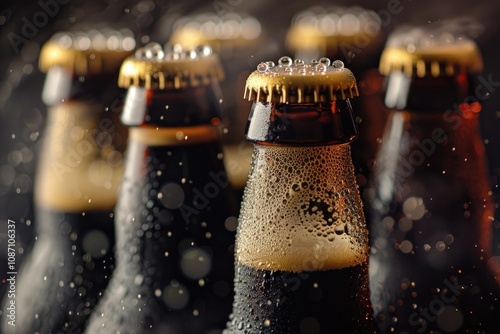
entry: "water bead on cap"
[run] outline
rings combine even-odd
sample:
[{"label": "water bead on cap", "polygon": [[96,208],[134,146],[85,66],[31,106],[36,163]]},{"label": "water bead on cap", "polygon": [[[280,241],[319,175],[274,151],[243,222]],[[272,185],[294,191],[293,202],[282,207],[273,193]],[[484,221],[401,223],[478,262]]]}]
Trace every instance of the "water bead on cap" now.
[{"label": "water bead on cap", "polygon": [[145,46],[140,48],[136,50],[135,54],[135,58],[140,59],[162,60],[166,59],[167,60],[195,59],[199,57],[210,57],[213,53],[212,48],[208,45],[200,45],[194,48],[183,49],[180,44],[166,45],[164,49],[160,44],[155,42],[151,42]]},{"label": "water bead on cap", "polygon": [[344,63],[339,60],[335,60],[332,64],[329,58],[323,57],[319,61],[313,60],[310,64],[306,64],[302,59],[293,59],[287,56],[283,56],[278,61],[278,66],[271,61],[263,62],[259,63],[256,69],[247,79],[244,97],[253,100],[263,102],[275,102],[279,103],[294,102],[300,103],[307,102],[320,102],[351,98],[358,95],[358,90],[355,78],[351,71],[344,67]]},{"label": "water bead on cap", "polygon": [[287,56],[283,56],[278,60],[278,64],[281,66],[288,66],[292,65],[293,60],[289,57]]},{"label": "water bead on cap", "polygon": [[158,43],[153,42],[137,50],[134,56],[127,58],[123,63],[120,72],[118,86],[125,88],[132,86],[139,86],[148,89],[180,89],[188,87],[194,87],[202,85],[207,85],[213,82],[217,82],[223,79],[223,71],[217,56],[213,54],[211,46],[205,45],[201,45],[191,48],[184,48],[178,44],[168,44],[163,47]]},{"label": "water bead on cap", "polygon": [[340,70],[344,68],[344,63],[340,60],[335,60],[332,64],[332,66],[336,69]]},{"label": "water bead on cap", "polygon": [[257,66],[257,70],[260,72],[264,72],[268,71],[269,67],[270,67],[267,63],[263,62],[262,62]]},{"label": "water bead on cap", "polygon": [[330,64],[330,59],[326,57],[323,57],[319,59],[319,63],[325,64],[327,66],[331,65]]}]

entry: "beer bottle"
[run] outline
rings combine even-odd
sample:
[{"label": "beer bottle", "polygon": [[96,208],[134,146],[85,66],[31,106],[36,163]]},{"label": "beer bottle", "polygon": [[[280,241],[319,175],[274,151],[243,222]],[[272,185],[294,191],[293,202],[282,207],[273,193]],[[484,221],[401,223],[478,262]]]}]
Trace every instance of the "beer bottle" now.
[{"label": "beer bottle", "polygon": [[221,84],[224,99],[221,105],[222,123],[224,130],[222,137],[224,160],[225,165],[231,184],[241,198],[248,175],[252,151],[251,145],[245,140],[244,133],[247,119],[245,114],[237,111],[250,109],[250,102],[240,98],[239,92],[244,90],[246,79],[250,73],[249,69],[257,65],[256,59],[267,58],[270,52],[269,48],[262,48],[261,45],[270,43],[266,39],[261,23],[258,19],[242,11],[233,11],[218,9],[219,3],[214,4],[214,12],[203,12],[184,16],[175,21],[172,34],[168,43],[182,45],[187,47],[201,43],[210,45],[217,53],[222,61],[226,79]]},{"label": "beer bottle", "polygon": [[372,299],[376,320],[382,332],[402,333],[494,333],[498,331],[500,313],[499,288],[487,263],[491,255],[491,229],[493,210],[485,151],[479,130],[480,94],[484,93],[474,86],[472,76],[482,70],[482,59],[476,44],[470,39],[454,35],[444,29],[414,27],[395,31],[391,36],[381,57],[380,70],[387,78],[385,104],[392,110],[377,159],[374,177],[376,195],[372,210],[370,276]]},{"label": "beer bottle", "polygon": [[116,84],[120,64],[136,45],[130,33],[104,29],[100,31],[64,32],[54,35],[42,48],[39,59],[40,69],[47,73],[42,98],[48,109],[34,186],[34,196],[36,240],[19,273],[16,288],[16,326],[9,326],[4,316],[2,333],[81,333],[92,310],[106,286],[114,265],[113,249],[114,243],[113,210],[122,173],[122,155],[126,138],[116,112],[121,96]]},{"label": "beer bottle", "polygon": [[375,333],[369,296],[368,273],[368,235],[351,159],[349,143],[358,136],[349,99],[358,95],[355,78],[339,59],[331,63],[327,57],[306,65],[302,60],[285,56],[280,58],[277,65],[272,62],[263,62],[247,79],[245,94],[253,103],[246,130],[246,137],[254,146],[251,168],[243,199],[236,239],[235,280],[233,309],[225,333]]},{"label": "beer bottle", "polygon": [[115,226],[117,239],[116,256],[116,268],[97,310],[92,315],[86,333],[207,333],[222,329],[231,310],[234,249],[234,232],[236,228],[236,204],[224,168],[218,127],[220,100],[218,83],[223,74],[219,60],[208,45],[190,50],[164,50],[157,42],[137,50],[135,55],[124,61],[120,70],[119,86],[128,88],[121,120],[129,129],[129,138],[126,151],[125,170],[115,211]]}]

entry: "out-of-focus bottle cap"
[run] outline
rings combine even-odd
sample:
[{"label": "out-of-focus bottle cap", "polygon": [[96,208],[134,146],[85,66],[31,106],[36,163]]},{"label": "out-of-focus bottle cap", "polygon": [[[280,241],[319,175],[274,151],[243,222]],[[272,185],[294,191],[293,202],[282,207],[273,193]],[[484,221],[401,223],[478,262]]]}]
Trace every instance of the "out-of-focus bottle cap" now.
[{"label": "out-of-focus bottle cap", "polygon": [[116,72],[125,58],[133,53],[136,46],[135,39],[132,32],[126,29],[122,30],[102,29],[100,30],[95,30],[67,32],[61,32],[56,34],[47,42],[43,46],[40,53],[39,62],[39,67],[42,72],[46,72],[51,68],[56,66],[65,68],[76,75],[87,75]]},{"label": "out-of-focus bottle cap", "polygon": [[170,38],[170,44],[179,44],[185,48],[191,48],[200,44],[208,44],[222,57],[221,49],[228,47],[233,48],[243,47],[258,41],[261,34],[261,23],[255,18],[245,13],[228,12],[222,15],[217,15],[216,13],[206,12],[194,15],[184,16],[175,21],[172,35]]},{"label": "out-of-focus bottle cap", "polygon": [[412,27],[404,27],[394,32],[389,38],[381,57],[379,69],[382,74],[387,75],[393,71],[403,72],[409,76],[414,75],[418,77],[424,77],[428,75],[435,77],[443,75],[448,76],[452,76],[458,72],[477,73],[481,72],[483,68],[483,61],[479,49],[474,41],[466,37],[456,36],[448,31],[436,31],[428,28]]},{"label": "out-of-focus bottle cap", "polygon": [[355,77],[349,69],[345,68],[342,61],[336,60],[331,63],[329,59],[325,57],[318,60],[314,60],[309,64],[305,64],[303,60],[297,59],[293,60],[289,57],[285,56],[280,58],[277,66],[271,61],[260,63],[255,71],[247,78],[244,97],[254,101],[278,103],[294,102],[298,103],[317,102],[325,102],[337,100],[343,100],[354,97],[359,95]]},{"label": "out-of-focus bottle cap", "polygon": [[170,90],[207,85],[221,81],[225,76],[218,57],[214,54],[210,46],[202,45],[192,49],[183,49],[179,45],[175,45],[172,49],[164,50],[160,44],[153,42],[137,50],[134,56],[128,57],[121,66],[118,85],[123,88],[134,86],[144,87],[146,89],[151,89]]},{"label": "out-of-focus bottle cap", "polygon": [[321,6],[317,5],[309,8],[296,14],[287,33],[286,42],[288,49],[292,52],[316,47],[321,54],[337,55],[343,54],[346,58],[355,56],[347,54],[353,50],[360,49],[366,50],[370,45],[377,44],[380,38],[381,26],[381,19],[377,13],[359,6],[343,7],[345,6]]}]

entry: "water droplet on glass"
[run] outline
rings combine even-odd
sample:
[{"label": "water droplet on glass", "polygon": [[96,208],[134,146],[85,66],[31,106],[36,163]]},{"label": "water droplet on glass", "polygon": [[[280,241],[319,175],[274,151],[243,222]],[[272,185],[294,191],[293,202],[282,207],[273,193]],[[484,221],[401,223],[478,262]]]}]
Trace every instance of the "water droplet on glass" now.
[{"label": "water droplet on glass", "polygon": [[291,58],[287,56],[285,56],[281,57],[278,61],[278,64],[282,66],[288,66],[292,65],[292,60]]},{"label": "water droplet on glass", "polygon": [[335,60],[332,64],[332,65],[335,69],[340,70],[344,68],[344,63],[340,60]]},{"label": "water droplet on glass", "polygon": [[267,64],[270,68],[275,66],[275,63],[272,61],[268,61],[266,62]]}]

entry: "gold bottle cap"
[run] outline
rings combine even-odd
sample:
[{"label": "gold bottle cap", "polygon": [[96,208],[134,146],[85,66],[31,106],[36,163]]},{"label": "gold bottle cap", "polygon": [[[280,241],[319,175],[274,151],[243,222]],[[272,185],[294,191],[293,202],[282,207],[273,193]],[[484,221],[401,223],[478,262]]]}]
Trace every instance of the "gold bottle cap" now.
[{"label": "gold bottle cap", "polygon": [[280,58],[277,65],[270,61],[261,63],[257,66],[257,70],[251,73],[246,82],[244,98],[251,100],[262,102],[284,103],[289,102],[303,103],[312,102],[324,102],[336,100],[343,100],[359,95],[355,77],[349,69],[345,68],[342,61],[336,60],[330,64],[330,59],[325,57],[318,60],[314,60],[309,64],[305,64],[303,60],[299,59],[292,60],[290,57],[285,56]]},{"label": "gold bottle cap", "polygon": [[379,41],[381,29],[381,19],[377,13],[359,6],[343,7],[345,6],[323,6],[317,5],[298,13],[293,17],[291,25],[287,33],[286,42],[288,49],[292,52],[299,50],[317,48],[321,54],[338,55],[342,54],[346,57],[353,57],[353,55],[348,55],[349,51],[362,48],[363,49]]},{"label": "gold bottle cap", "polygon": [[483,60],[476,43],[472,40],[466,37],[456,36],[448,31],[434,30],[430,28],[410,27],[404,27],[394,32],[389,38],[381,57],[379,69],[382,74],[387,75],[393,71],[399,71],[411,76],[424,77],[428,75],[435,77],[443,75],[448,76],[452,76],[458,72],[477,73],[481,72],[483,68]]},{"label": "gold bottle cap", "polygon": [[103,29],[101,30],[91,30],[79,32],[63,32],[55,34],[42,48],[39,59],[39,67],[42,72],[47,72],[51,67],[60,66],[66,68],[77,75],[84,75],[116,72],[125,58],[133,53],[136,43],[132,32],[126,29],[122,30]]},{"label": "gold bottle cap", "polygon": [[200,44],[208,44],[218,52],[222,58],[221,49],[228,47],[236,48],[245,46],[251,43],[256,43],[261,35],[261,23],[255,18],[245,13],[228,12],[222,15],[217,15],[216,13],[206,12],[198,14],[182,17],[175,22],[172,35],[170,38],[170,44],[179,44],[183,47],[190,48]]},{"label": "gold bottle cap", "polygon": [[120,72],[118,85],[123,88],[127,88],[131,86],[139,86],[148,89],[154,89],[169,90],[200,86],[218,82],[223,80],[224,74],[219,59],[212,51],[211,47],[206,45],[201,45],[192,49],[182,49],[179,45],[175,45],[173,49],[164,50],[160,44],[153,42],[137,50],[134,56],[129,57],[123,62]]}]

